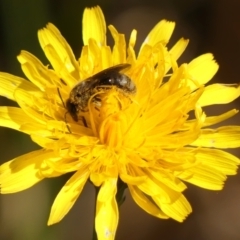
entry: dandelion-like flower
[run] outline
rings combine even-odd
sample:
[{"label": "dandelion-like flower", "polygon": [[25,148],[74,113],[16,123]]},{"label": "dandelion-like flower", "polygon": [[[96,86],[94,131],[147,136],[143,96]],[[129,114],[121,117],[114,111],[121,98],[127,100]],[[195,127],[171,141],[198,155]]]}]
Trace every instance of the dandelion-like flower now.
[{"label": "dandelion-like flower", "polygon": [[[99,189],[96,202],[95,228],[99,239],[114,239],[118,221],[118,207],[116,199],[119,181],[126,184],[134,200],[142,209],[156,217],[165,219],[170,218],[182,222],[191,211],[191,207],[182,192],[186,189],[185,181],[201,187],[212,190],[221,190],[227,175],[235,175],[239,159],[231,154],[219,149],[240,147],[240,126],[225,126],[212,129],[208,127],[231,117],[238,112],[234,109],[217,116],[207,116],[202,109],[204,106],[229,103],[240,96],[240,89],[238,85],[213,84],[205,86],[219,69],[211,54],[204,54],[187,63],[178,65],[177,61],[186,48],[188,41],[181,38],[170,50],[166,47],[176,24],[164,20],[159,22],[146,37],[137,55],[134,50],[137,31],[133,30],[128,44],[123,36],[110,24],[109,29],[115,43],[112,49],[106,44],[106,26],[103,14],[99,7],[84,10],[83,21],[83,46],[80,58],[76,60],[70,47],[57,28],[52,24],[39,31],[38,35],[41,46],[52,66],[44,66],[36,57],[25,51],[18,56],[23,72],[30,81],[5,73],[0,73],[0,94],[17,102],[20,107],[0,107],[0,125],[14,129],[30,135],[33,141],[43,148],[23,155],[1,165],[0,172],[1,194],[17,192],[28,188],[46,178],[59,176],[66,173],[73,172],[72,176],[63,187],[53,203],[48,224],[56,223],[66,215],[80,194],[88,179]],[[85,91],[90,93],[88,97],[83,90],[77,99],[87,101],[85,110],[77,109],[77,105],[71,105],[73,109],[66,105],[73,87],[96,74],[113,66],[126,63],[131,66],[121,71],[136,88],[134,92],[127,92],[116,84],[95,86]],[[102,78],[98,76],[98,83]]]}]

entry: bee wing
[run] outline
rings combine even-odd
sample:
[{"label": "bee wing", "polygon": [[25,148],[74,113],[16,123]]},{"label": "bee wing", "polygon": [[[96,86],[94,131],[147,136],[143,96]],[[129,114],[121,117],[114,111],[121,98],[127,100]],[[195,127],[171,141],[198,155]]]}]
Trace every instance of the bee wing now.
[{"label": "bee wing", "polygon": [[88,78],[85,80],[98,80],[102,78],[103,76],[110,75],[114,72],[119,72],[124,69],[129,68],[131,65],[127,63],[122,63],[124,64],[119,64],[108,68],[103,70]]},{"label": "bee wing", "polygon": [[77,92],[81,94],[88,92],[95,88],[95,87],[99,85],[100,80],[103,78],[110,77],[115,73],[127,68],[131,66],[130,64],[125,63],[123,64],[119,64],[103,70],[88,78],[78,83],[72,90],[73,94]]}]

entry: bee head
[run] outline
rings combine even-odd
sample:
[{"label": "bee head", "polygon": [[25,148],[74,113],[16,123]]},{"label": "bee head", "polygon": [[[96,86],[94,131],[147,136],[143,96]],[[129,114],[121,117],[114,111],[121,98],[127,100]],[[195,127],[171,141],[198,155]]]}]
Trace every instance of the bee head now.
[{"label": "bee head", "polygon": [[66,102],[66,107],[69,113],[73,119],[73,120],[77,122],[78,120],[77,112],[78,113],[77,105],[71,102],[69,98]]}]

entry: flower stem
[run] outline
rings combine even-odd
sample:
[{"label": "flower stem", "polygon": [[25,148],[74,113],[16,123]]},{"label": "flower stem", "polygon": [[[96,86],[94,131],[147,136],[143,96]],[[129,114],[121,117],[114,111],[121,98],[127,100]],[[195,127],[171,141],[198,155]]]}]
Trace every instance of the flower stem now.
[{"label": "flower stem", "polygon": [[125,200],[124,192],[127,187],[127,185],[120,179],[118,179],[117,190],[116,199],[118,206],[119,208]]},{"label": "flower stem", "polygon": [[94,185],[95,191],[95,198],[94,213],[94,220],[93,229],[92,236],[92,240],[97,240],[97,235],[96,231],[95,224],[96,211],[97,199],[98,193],[100,188],[95,186]]}]

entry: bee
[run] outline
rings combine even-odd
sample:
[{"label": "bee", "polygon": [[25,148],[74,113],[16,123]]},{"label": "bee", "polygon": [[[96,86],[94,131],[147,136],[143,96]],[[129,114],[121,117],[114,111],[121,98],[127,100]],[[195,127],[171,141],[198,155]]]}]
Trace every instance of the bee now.
[{"label": "bee", "polygon": [[[82,111],[82,112],[86,111],[88,106],[88,102],[92,95],[99,91],[103,89],[108,89],[112,86],[116,87],[124,92],[131,94],[136,92],[136,87],[133,81],[126,75],[120,72],[130,66],[130,64],[119,64],[106,69],[80,82],[71,90],[69,97],[66,102],[66,108],[69,114],[70,114],[74,121],[78,122],[78,113]],[[95,102],[101,101],[95,97]]]}]

